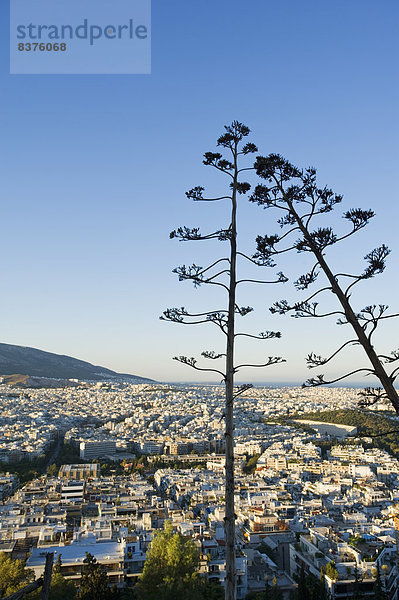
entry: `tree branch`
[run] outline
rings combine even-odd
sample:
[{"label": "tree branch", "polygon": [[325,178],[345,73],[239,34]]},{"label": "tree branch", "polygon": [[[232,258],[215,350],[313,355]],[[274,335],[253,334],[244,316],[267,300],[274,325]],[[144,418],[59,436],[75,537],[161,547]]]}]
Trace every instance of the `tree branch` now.
[{"label": "tree branch", "polygon": [[239,385],[236,391],[233,395],[233,400],[240,396],[241,395],[246,391],[249,389],[253,388],[253,385],[251,384],[244,384],[240,386]]},{"label": "tree branch", "polygon": [[262,340],[265,339],[281,338],[281,333],[279,332],[267,331],[263,332],[260,332],[259,335],[254,335],[246,333],[236,333],[235,336],[236,337],[240,336],[245,337]]},{"label": "tree branch", "polygon": [[341,345],[339,349],[337,350],[327,358],[323,358],[319,355],[313,354],[315,353],[310,353],[305,359],[308,365],[308,368],[313,368],[324,365],[331,361],[340,351],[348,345],[352,344],[354,345],[359,344],[358,340],[350,340]]},{"label": "tree branch", "polygon": [[216,369],[202,368],[196,366],[197,360],[193,357],[189,358],[184,356],[180,356],[178,357],[173,357],[173,360],[175,360],[189,366],[194,369],[200,371],[210,372],[214,372],[220,374],[223,378],[224,381],[226,377],[224,373]]},{"label": "tree branch", "polygon": [[213,351],[204,351],[200,354],[205,358],[215,360],[226,356],[226,353],[220,353],[218,354]]},{"label": "tree branch", "polygon": [[353,371],[333,380],[329,381],[324,380],[324,375],[319,375],[315,378],[311,378],[306,381],[302,386],[303,388],[310,387],[316,387],[322,385],[329,385],[335,383],[353,375],[357,373],[363,372],[367,372],[369,374],[376,374],[372,369],[362,368]]},{"label": "tree branch", "polygon": [[231,196],[220,196],[222,197],[210,198],[198,198],[193,200],[196,201],[213,202],[225,199],[230,199],[231,201]]},{"label": "tree branch", "polygon": [[270,366],[272,365],[281,363],[286,362],[286,360],[280,357],[268,357],[268,361],[266,363],[260,364],[241,364],[234,367],[234,371],[237,372],[239,368],[248,367],[253,367],[257,368]]},{"label": "tree branch", "polygon": [[249,279],[245,279],[239,280],[236,282],[237,284],[246,283],[267,284],[271,284],[284,283],[288,281],[288,278],[284,276],[283,272],[279,272],[278,274],[277,272],[278,278],[278,279],[273,281],[257,280]]}]

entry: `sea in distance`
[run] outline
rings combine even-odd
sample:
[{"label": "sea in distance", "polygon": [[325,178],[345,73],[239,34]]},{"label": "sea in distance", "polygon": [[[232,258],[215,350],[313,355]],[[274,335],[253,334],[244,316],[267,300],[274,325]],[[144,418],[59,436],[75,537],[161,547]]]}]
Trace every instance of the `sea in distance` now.
[{"label": "sea in distance", "polygon": [[[285,388],[289,387],[294,388],[302,387],[303,381],[289,382],[278,382],[268,381],[262,382],[240,381],[236,381],[234,385],[242,385],[246,383],[251,383],[256,388]],[[361,388],[373,386],[380,387],[380,384],[376,383],[372,383],[369,379],[367,383],[353,382],[340,382],[324,386],[318,386],[316,387],[351,388]],[[224,385],[219,382],[196,382],[190,381],[188,382],[181,381],[177,382],[162,382],[169,385],[189,387],[190,386],[203,386],[201,387]]]}]

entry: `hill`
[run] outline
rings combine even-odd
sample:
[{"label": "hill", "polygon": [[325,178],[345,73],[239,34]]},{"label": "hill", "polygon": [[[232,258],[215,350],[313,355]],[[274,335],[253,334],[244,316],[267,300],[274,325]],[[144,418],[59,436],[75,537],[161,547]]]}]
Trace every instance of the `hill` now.
[{"label": "hill", "polygon": [[135,375],[118,373],[101,366],[96,366],[84,361],[64,355],[55,354],[32,348],[0,343],[0,376],[7,375],[24,374],[33,377],[37,377],[61,379],[73,379],[95,381],[114,380],[125,381],[133,383],[153,383],[153,380],[145,378]]}]

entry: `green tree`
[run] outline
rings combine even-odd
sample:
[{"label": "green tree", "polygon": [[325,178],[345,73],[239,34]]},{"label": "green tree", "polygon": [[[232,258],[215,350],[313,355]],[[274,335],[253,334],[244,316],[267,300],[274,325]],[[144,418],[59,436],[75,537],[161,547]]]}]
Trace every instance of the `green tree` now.
[{"label": "green tree", "polygon": [[338,578],[338,572],[334,561],[329,561],[326,566],[326,570],[325,574],[331,579],[333,580],[337,580]]},{"label": "green tree", "polygon": [[252,474],[255,472],[257,463],[260,456],[260,454],[255,454],[252,456],[247,456],[246,460],[246,464],[243,467],[243,472],[247,474]]},{"label": "green tree", "polygon": [[58,472],[58,469],[56,464],[54,463],[47,467],[46,472],[48,476],[56,476]]},{"label": "green tree", "polygon": [[78,597],[79,600],[108,600],[109,596],[108,581],[105,567],[98,562],[94,556],[86,552],[86,557],[83,561],[85,565],[79,588]]},{"label": "green tree", "polygon": [[61,569],[62,563],[61,559],[61,555],[58,555],[57,561],[53,568],[52,576],[51,581],[50,596],[50,600],[63,600],[67,598],[69,600],[73,600],[76,596],[76,589],[72,581],[67,581],[62,574]]},{"label": "green tree", "polygon": [[208,582],[205,577],[199,577],[197,581],[196,590],[194,598],[200,600],[223,600],[224,596],[224,590],[222,586],[218,583]]},{"label": "green tree", "polygon": [[211,591],[215,588],[209,588],[207,582],[202,580],[198,574],[199,564],[199,553],[192,539],[174,532],[172,524],[167,521],[163,530],[156,533],[148,552],[142,574],[137,585],[137,589],[140,600],[191,600],[210,597],[204,594],[205,590]]},{"label": "green tree", "polygon": [[11,559],[6,553],[2,552],[0,555],[0,597],[5,597],[17,591],[35,580],[34,573],[31,569],[25,569],[24,561]]}]

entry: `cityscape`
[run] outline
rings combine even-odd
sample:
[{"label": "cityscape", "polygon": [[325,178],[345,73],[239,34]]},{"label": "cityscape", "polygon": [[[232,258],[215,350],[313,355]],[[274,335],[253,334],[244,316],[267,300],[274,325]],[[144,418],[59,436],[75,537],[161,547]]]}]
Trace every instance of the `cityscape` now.
[{"label": "cityscape", "polygon": [[[2,551],[14,559],[23,559],[38,579],[44,570],[46,551],[62,557],[62,573],[67,581],[79,582],[86,553],[92,554],[105,567],[109,585],[132,586],[143,571],[146,555],[155,533],[169,520],[181,535],[192,537],[200,555],[200,572],[223,587],[225,574],[224,539],[224,488],[225,468],[223,424],[224,390],[221,385],[142,384],[106,381],[63,388],[22,389],[2,383],[1,388],[1,462],[6,469],[1,476],[0,538]],[[399,493],[399,459],[380,447],[357,426],[305,417],[310,414],[359,413],[357,388],[256,387],[245,392],[236,409],[235,454],[235,491],[237,518],[237,598],[264,590],[266,581],[278,589],[283,599],[293,597],[303,567],[317,583],[323,571],[326,590],[334,598],[352,597],[357,583],[364,597],[374,597],[377,569],[387,598],[395,598],[399,575],[396,552]],[[389,407],[381,403],[369,411],[371,415],[389,414]],[[23,484],[28,469],[38,470]]]}]

